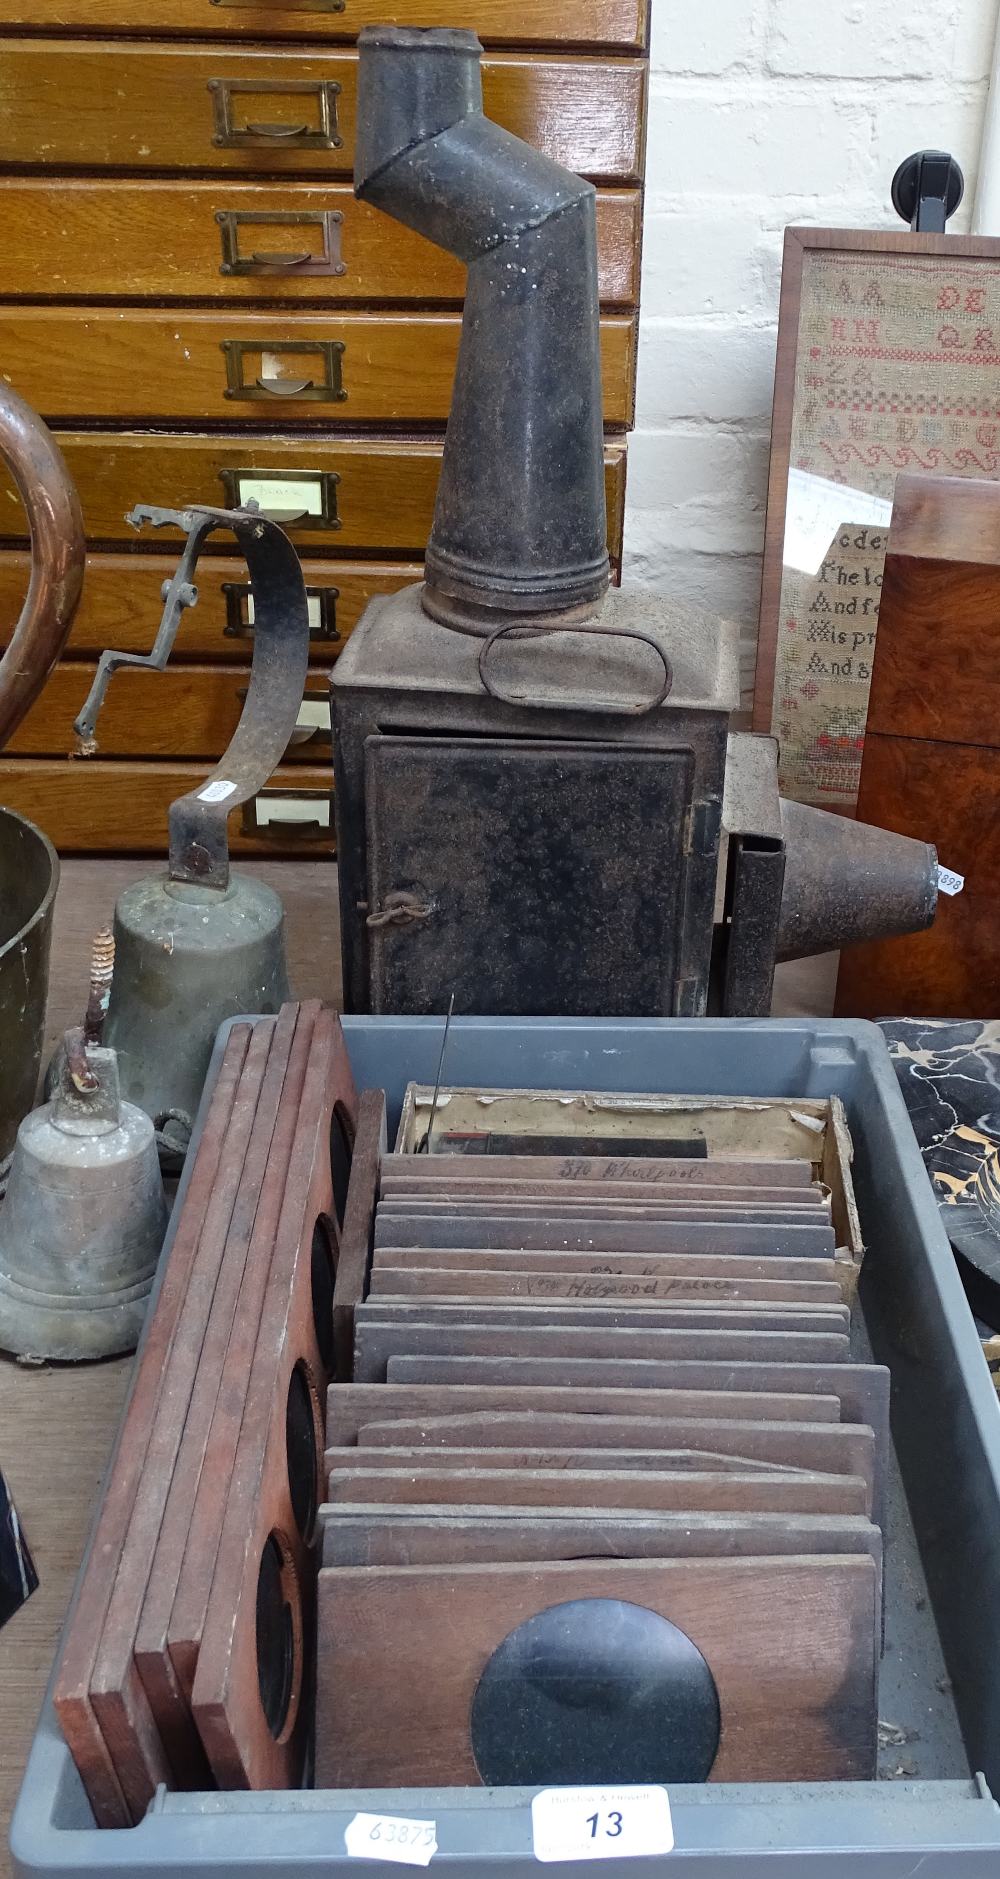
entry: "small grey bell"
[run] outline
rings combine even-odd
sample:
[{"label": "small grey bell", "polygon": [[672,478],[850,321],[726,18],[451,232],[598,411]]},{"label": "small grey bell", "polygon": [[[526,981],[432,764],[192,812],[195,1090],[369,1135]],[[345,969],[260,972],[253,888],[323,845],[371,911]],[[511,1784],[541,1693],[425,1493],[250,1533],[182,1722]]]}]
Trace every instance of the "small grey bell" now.
[{"label": "small grey bell", "polygon": [[152,1120],[140,1109],[120,1098],[115,1051],[87,1042],[83,1029],[67,1033],[58,1087],[52,1100],[28,1115],[20,1125],[6,1197],[0,1209],[0,1348],[17,1354],[61,1360],[95,1359],[135,1348],[168,1220]]}]

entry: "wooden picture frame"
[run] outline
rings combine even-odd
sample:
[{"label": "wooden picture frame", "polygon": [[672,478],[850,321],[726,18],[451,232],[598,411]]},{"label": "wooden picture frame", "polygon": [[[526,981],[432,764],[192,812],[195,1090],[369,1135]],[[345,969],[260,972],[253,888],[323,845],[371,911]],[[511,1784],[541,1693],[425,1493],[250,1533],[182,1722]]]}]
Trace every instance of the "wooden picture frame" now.
[{"label": "wooden picture frame", "polygon": [[[882,572],[895,477],[901,470],[1000,479],[1000,238],[791,227],[786,230],[782,273],[753,728],[779,738],[781,789],[795,799],[849,811],[856,803]],[[859,491],[851,504],[860,519],[834,520],[825,555],[821,531],[837,484]],[[786,540],[815,542],[820,529],[819,572],[815,575],[785,565]],[[797,478],[789,503],[790,474],[803,471],[829,488]]]}]

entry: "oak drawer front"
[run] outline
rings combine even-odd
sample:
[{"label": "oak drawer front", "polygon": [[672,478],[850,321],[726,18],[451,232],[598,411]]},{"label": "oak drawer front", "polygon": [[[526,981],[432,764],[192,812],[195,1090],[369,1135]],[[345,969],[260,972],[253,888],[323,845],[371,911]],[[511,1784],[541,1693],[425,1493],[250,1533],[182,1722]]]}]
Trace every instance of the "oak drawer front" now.
[{"label": "oak drawer front", "polygon": [[[4,255],[0,297],[45,299],[132,298],[262,301],[463,301],[465,268],[443,250],[355,198],[350,187],[292,182],[269,186],[223,178],[208,182],[0,180],[0,210]],[[641,203],[638,190],[603,191],[597,201],[600,294],[604,304],[633,305],[638,297]]]},{"label": "oak drawer front", "polygon": [[[375,421],[444,423],[448,415],[461,326],[460,314],[383,315],[368,313],[326,314],[234,311],[228,315],[212,312],[34,308],[0,307],[0,361],[6,381],[51,422],[88,418],[260,422],[319,420],[325,425]],[[605,423],[618,427],[632,422],[635,342],[634,320],[621,316],[604,316],[601,331]]]},{"label": "oak drawer front", "polygon": [[[472,27],[486,45],[577,44],[641,50],[647,35],[647,0],[533,0],[529,8],[520,0],[491,0],[471,12],[466,0],[396,0],[396,4],[382,4],[380,0],[256,0],[173,0],[157,29],[161,33],[216,35],[232,38],[307,38],[311,40],[351,40],[367,24]],[[147,33],[150,25],[150,7],[139,0],[12,0],[4,7],[3,24],[8,29],[47,27],[51,29]]]},{"label": "oak drawer front", "polygon": [[[171,802],[195,788],[205,775],[205,765],[131,762],[12,759],[0,757],[0,801],[42,827],[63,856],[78,854],[125,853],[165,855],[167,850],[167,815]],[[234,855],[281,856],[333,854],[334,846],[328,766],[283,766],[259,797],[229,818],[230,849]]]},{"label": "oak drawer front", "polygon": [[[0,166],[143,170],[225,170],[273,175],[299,171],[353,177],[357,53],[348,51],[310,57],[275,48],[255,50],[100,41],[0,40]],[[483,61],[484,105],[489,116],[578,173],[609,181],[637,181],[642,175],[646,66],[642,60],[499,56]]]},{"label": "oak drawer front", "polygon": [[[272,437],[192,436],[60,432],[57,438],[82,501],[88,539],[137,545],[136,533],[125,525],[125,514],[139,501],[183,510],[189,504],[232,507],[251,498],[282,523],[305,557],[319,549],[345,554],[357,548],[422,558],[430,531],[442,454],[441,442]],[[608,444],[605,457],[609,544],[613,558],[622,555],[626,457],[622,445]],[[5,465],[0,461],[0,526],[9,540],[26,539],[26,520]],[[182,538],[166,530],[142,534],[144,550]],[[224,552],[226,536],[219,534],[219,552]]]},{"label": "oak drawer front", "polygon": [[[114,675],[99,716],[96,735],[97,755],[104,757],[195,759],[214,764],[228,747],[241,716],[250,676],[250,667],[195,665],[173,660],[163,671],[124,667]],[[92,662],[67,662],[56,667],[40,696],[6,746],[8,755],[47,757],[75,754],[76,741],[72,725],[90,690],[96,668]],[[302,709],[285,761],[331,761],[329,685],[328,674],[319,668],[309,675]],[[81,762],[80,781],[84,785],[86,765]]]},{"label": "oak drawer front", "polygon": [[[92,555],[87,558],[83,593],[64,658],[95,658],[106,648],[146,655],[150,650],[162,615],[161,587],[176,571],[177,559],[161,555]],[[240,559],[201,558],[196,575],[198,603],[184,611],[173,657],[242,666],[252,658],[253,632],[246,565]],[[321,673],[330,667],[371,599],[423,579],[421,564],[303,563],[310,613],[310,661]],[[6,642],[27,591],[31,560],[26,551],[0,551],[0,649]],[[60,750],[68,743],[64,731],[55,747]]]}]

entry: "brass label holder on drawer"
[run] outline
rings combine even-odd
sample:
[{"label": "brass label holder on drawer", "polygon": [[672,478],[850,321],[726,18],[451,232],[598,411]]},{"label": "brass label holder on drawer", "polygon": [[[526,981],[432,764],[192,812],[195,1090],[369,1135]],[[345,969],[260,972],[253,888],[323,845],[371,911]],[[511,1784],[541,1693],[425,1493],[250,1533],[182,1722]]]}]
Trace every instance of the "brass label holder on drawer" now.
[{"label": "brass label holder on drawer", "polygon": [[[339,129],[337,100],[342,88],[337,81],[287,80],[269,83],[252,80],[213,79],[207,82],[212,101],[215,130],[213,144],[226,148],[338,149],[344,144]],[[237,122],[234,100],[247,96],[259,99],[275,97],[308,97],[315,102],[315,122],[311,124],[307,113],[305,122],[248,120]]]},{"label": "brass label holder on drawer", "polygon": [[[252,469],[221,468],[218,473],[225,493],[226,507],[239,509],[251,501],[256,502],[262,514],[288,528],[338,530],[342,525],[338,509],[339,473],[330,471],[271,472]],[[269,495],[282,496],[285,500],[269,500]]]},{"label": "brass label holder on drawer", "polygon": [[[220,228],[222,251],[221,274],[225,276],[273,276],[293,273],[299,276],[343,276],[347,271],[340,248],[342,211],[218,211],[215,218]],[[254,226],[320,229],[323,249],[317,254],[308,249],[244,254],[240,250],[240,230]]]},{"label": "brass label holder on drawer", "polygon": [[[227,386],[223,396],[228,400],[269,401],[273,399],[296,400],[300,402],[342,402],[348,397],[342,382],[342,359],[346,346],[340,341],[259,341],[227,340],[220,343],[226,362]],[[290,355],[305,356],[322,361],[321,380],[272,377],[265,375],[265,361],[279,361]],[[250,384],[246,378],[245,362],[248,357],[260,356],[261,369]]]},{"label": "brass label holder on drawer", "polygon": [[[295,724],[290,735],[286,754],[307,744],[315,744],[332,749],[332,722],[329,689],[328,684],[321,691],[305,689]],[[242,707],[248,694],[248,687],[242,686],[236,689],[236,696]]]},{"label": "brass label holder on drawer", "polygon": [[244,833],[279,842],[296,841],[308,842],[328,839],[332,827],[330,795],[326,790],[264,789],[243,806],[242,827]]},{"label": "brass label holder on drawer", "polygon": [[[340,596],[340,590],[333,586],[315,587],[307,586],[306,591],[309,616],[309,634],[311,642],[338,643],[343,638],[336,623],[336,603]],[[221,590],[225,597],[227,619],[223,636],[252,640],[254,634],[251,593],[249,583],[227,582],[221,583]]]}]

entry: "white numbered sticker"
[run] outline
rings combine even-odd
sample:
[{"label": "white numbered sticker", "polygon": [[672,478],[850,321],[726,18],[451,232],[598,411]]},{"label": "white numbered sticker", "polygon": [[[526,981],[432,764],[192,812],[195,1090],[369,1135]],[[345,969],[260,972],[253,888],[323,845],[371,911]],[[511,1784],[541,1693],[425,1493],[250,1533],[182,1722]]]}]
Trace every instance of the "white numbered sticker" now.
[{"label": "white numbered sticker", "polygon": [[671,1852],[674,1842],[670,1803],[666,1789],[657,1785],[614,1788],[555,1788],[542,1791],[532,1799],[532,1829],[535,1858],[545,1862],[650,1856]]},{"label": "white numbered sticker", "polygon": [[223,802],[237,790],[237,783],[230,781],[219,780],[206,786],[198,794],[198,799],[210,803]]},{"label": "white numbered sticker", "polygon": [[966,877],[939,864],[937,871],[937,878],[939,891],[950,896],[956,895],[963,890]]},{"label": "white numbered sticker", "polygon": [[437,1850],[436,1822],[357,1812],[345,1830],[345,1845],[348,1856],[421,1866],[427,1866]]}]

